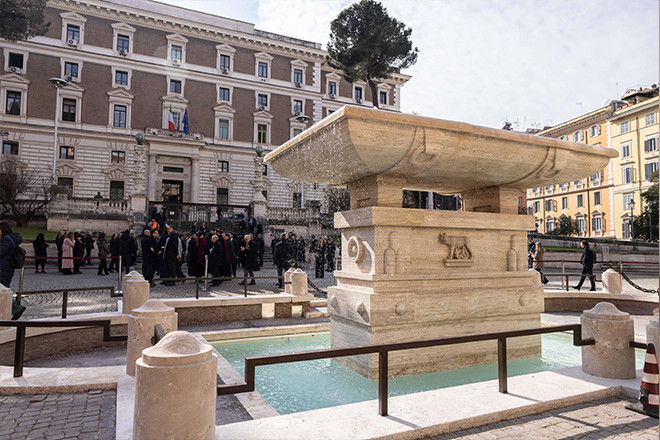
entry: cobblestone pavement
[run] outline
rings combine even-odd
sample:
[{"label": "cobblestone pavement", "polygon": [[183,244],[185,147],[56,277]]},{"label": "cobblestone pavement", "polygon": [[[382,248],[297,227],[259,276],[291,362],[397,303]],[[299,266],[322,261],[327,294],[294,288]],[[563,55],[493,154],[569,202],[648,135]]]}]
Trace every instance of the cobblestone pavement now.
[{"label": "cobblestone pavement", "polygon": [[453,440],[522,439],[526,440],[539,439],[617,439],[658,440],[658,420],[626,409],[625,406],[631,402],[619,397],[592,402],[551,411],[531,416],[522,417],[485,426],[428,438],[430,440]]},{"label": "cobblestone pavement", "polygon": [[[118,277],[116,271],[107,276],[97,276],[97,265],[81,267],[82,274],[64,276],[58,272],[54,265],[46,265],[47,274],[36,274],[29,266],[24,269],[23,291],[112,286],[116,289],[118,284]],[[118,298],[111,298],[108,290],[91,290],[79,292],[69,292],[67,314],[71,315],[89,313],[96,313],[116,311]],[[21,302],[27,307],[22,319],[31,319],[61,316],[62,302],[62,292],[33,295],[26,295]],[[166,298],[195,297],[195,282],[189,281],[173,286],[165,286],[158,283],[150,292],[150,298]],[[244,288],[237,283],[241,280],[224,281],[220,286],[214,287],[208,285],[208,290],[201,290],[204,284],[200,283],[199,297],[215,297],[244,295]],[[284,289],[279,289],[275,278],[257,280],[255,285],[248,285],[248,294],[266,294],[281,293]],[[306,265],[305,269],[311,281],[322,289],[335,282],[332,273],[326,272],[325,278],[315,279],[313,267]],[[266,267],[254,273],[256,277],[275,277],[277,273],[275,267]],[[17,291],[19,287],[20,272],[16,271],[11,286],[12,290]],[[314,289],[310,288],[310,293],[320,295]],[[242,275],[242,268],[238,268],[237,274]]]},{"label": "cobblestone pavement", "polygon": [[109,440],[115,438],[115,424],[116,390],[92,390],[88,392],[39,395],[20,395],[0,396],[0,438],[8,440],[41,439],[56,440],[65,439],[88,440]]}]

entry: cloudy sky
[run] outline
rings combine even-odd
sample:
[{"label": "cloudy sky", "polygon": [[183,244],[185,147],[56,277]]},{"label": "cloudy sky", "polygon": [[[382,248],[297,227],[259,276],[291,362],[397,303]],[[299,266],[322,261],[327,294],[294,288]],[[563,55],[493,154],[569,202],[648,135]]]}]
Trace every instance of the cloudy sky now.
[{"label": "cloudy sky", "polygon": [[[412,38],[419,51],[418,63],[404,72],[413,76],[402,91],[403,111],[498,128],[508,119],[518,131],[530,127],[556,124],[600,107],[610,100],[618,97],[629,88],[657,83],[659,75],[659,0],[381,0],[391,15],[413,29]],[[168,3],[253,23],[259,29],[326,44],[329,39],[330,23],[342,9],[354,2],[348,0],[160,0]]]}]

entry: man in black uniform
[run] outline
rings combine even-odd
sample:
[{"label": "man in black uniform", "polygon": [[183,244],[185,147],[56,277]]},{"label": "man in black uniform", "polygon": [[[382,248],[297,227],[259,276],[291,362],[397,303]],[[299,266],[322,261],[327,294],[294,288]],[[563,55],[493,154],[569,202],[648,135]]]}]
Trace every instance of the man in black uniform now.
[{"label": "man in black uniform", "polygon": [[289,269],[290,265],[289,261],[291,258],[291,246],[289,242],[287,233],[283,233],[281,236],[281,240],[275,245],[275,252],[274,257],[275,263],[277,267],[278,285],[279,288],[283,288],[283,273]]}]

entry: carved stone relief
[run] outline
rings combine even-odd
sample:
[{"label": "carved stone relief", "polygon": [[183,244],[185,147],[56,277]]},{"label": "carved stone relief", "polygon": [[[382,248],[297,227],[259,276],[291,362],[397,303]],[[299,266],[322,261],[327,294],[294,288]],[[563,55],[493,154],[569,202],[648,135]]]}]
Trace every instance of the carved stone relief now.
[{"label": "carved stone relief", "polygon": [[470,250],[469,238],[465,236],[449,236],[445,233],[441,233],[439,237],[441,243],[442,243],[449,247],[449,253],[445,261],[445,265],[449,267],[467,267],[472,266],[473,262],[472,258],[473,256],[471,249]]}]

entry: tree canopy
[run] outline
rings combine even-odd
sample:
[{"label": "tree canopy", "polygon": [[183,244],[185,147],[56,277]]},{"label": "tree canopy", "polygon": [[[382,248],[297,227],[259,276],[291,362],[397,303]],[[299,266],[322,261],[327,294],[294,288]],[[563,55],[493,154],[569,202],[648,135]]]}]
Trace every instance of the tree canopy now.
[{"label": "tree canopy", "polygon": [[390,16],[382,5],[374,0],[362,0],[340,12],[336,19],[331,22],[331,32],[327,50],[327,62],[331,67],[341,70],[349,81],[360,79],[368,83],[372,93],[372,103],[378,108],[378,95],[374,79],[384,79],[400,69],[412,66],[417,61],[418,49],[414,47],[410,38],[412,30],[403,23]]},{"label": "tree canopy", "polygon": [[21,40],[26,40],[32,37],[45,34],[48,29],[50,23],[43,23],[44,19],[44,10],[47,0],[0,0],[0,37],[4,39],[12,41]]}]

